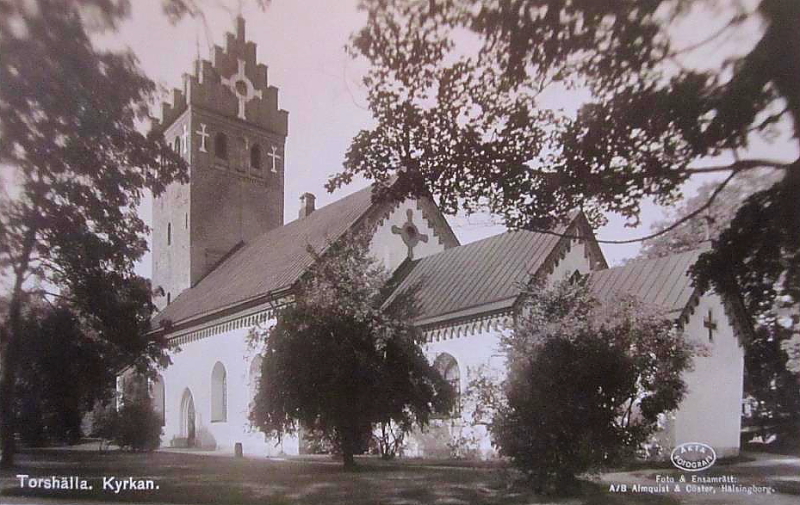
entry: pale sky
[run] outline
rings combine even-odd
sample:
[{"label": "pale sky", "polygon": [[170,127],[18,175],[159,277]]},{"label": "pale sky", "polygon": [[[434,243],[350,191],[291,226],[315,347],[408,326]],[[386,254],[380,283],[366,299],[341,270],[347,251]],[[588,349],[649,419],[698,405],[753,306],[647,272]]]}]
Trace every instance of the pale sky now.
[{"label": "pale sky", "polygon": [[[299,208],[299,194],[308,191],[317,195],[317,207],[323,206],[365,186],[365,181],[355,182],[348,188],[329,195],[323,187],[328,177],[339,170],[351,139],[362,128],[370,125],[371,117],[366,107],[365,90],[359,81],[365,65],[348,57],[343,49],[351,33],[363,24],[364,16],[356,11],[356,0],[274,0],[265,13],[246,2],[242,12],[247,21],[246,36],[258,44],[258,60],[269,67],[270,84],[279,87],[279,106],[289,112],[289,129],[285,157],[285,223],[295,219]],[[189,71],[198,51],[203,58],[208,58],[208,43],[222,45],[224,32],[232,30],[238,2],[207,1],[208,36],[200,20],[186,19],[176,26],[170,25],[161,11],[161,0],[135,0],[131,18],[114,37],[114,44],[130,47],[137,56],[145,72],[164,88],[182,87],[181,74]],[[624,228],[624,219],[610,215],[608,225],[595,231],[599,238],[612,240],[634,238],[647,234],[652,223],[662,218],[663,210],[647,203],[641,216],[643,224],[636,229]],[[477,215],[470,218],[447,218],[463,244],[503,232],[503,226],[491,225],[491,216]],[[628,245],[601,245],[611,265],[638,254],[639,243]],[[793,148],[773,145],[754,148],[753,155],[790,160],[797,156]],[[695,178],[687,184],[684,193],[690,197],[705,179]],[[150,257],[148,254],[136,269],[141,274],[150,277]],[[149,225],[151,216],[149,200],[142,207],[143,218]],[[220,8],[226,2],[232,9]]]}]

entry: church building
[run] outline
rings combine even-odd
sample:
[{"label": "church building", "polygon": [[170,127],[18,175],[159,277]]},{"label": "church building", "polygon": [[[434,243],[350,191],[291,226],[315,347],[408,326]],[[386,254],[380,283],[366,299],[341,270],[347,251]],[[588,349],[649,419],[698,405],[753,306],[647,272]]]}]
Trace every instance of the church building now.
[{"label": "church building", "polygon": [[[511,328],[520,303],[520,287],[536,279],[550,284],[577,274],[585,275],[599,299],[626,292],[671,312],[686,338],[703,344],[708,351],[695,358],[693,369],[685,374],[689,393],[664,430],[669,445],[698,441],[712,446],[720,457],[738,454],[743,367],[742,334],[748,327],[737,305],[711,292],[701,293],[692,287],[687,272],[698,256],[696,251],[610,269],[584,215],[576,213],[558,235],[523,231],[509,232],[462,246],[432,198],[408,199],[398,203],[373,203],[370,187],[316,210],[313,194],[302,194],[299,218],[284,224],[285,151],[284,145],[288,132],[288,113],[278,107],[278,89],[269,85],[267,67],[257,61],[255,44],[246,40],[244,19],[238,18],[235,31],[226,35],[225,47],[215,47],[209,61],[199,61],[163,109],[161,127],[168,140],[190,165],[189,183],[173,185],[153,202],[153,286],[162,290],[153,327],[168,339],[172,362],[151,385],[154,401],[163,418],[162,445],[231,451],[239,443],[247,455],[299,454],[303,446],[298,436],[272,440],[250,426],[248,416],[260,372],[261,350],[248,342],[251,329],[273,325],[278,309],[291,301],[294,285],[312,263],[307,246],[324,251],[325,245],[356,229],[371,234],[370,251],[388,270],[402,276],[397,293],[414,287],[419,313],[415,323],[424,336],[424,351],[458,392],[464,392],[472,374],[481,369],[501,370],[505,363],[498,349],[500,333]],[[406,454],[439,455],[454,437],[468,437],[482,456],[492,455],[491,443],[484,429],[469,426],[467,413],[457,407],[447,420],[437,420],[430,431],[410,438]]]}]

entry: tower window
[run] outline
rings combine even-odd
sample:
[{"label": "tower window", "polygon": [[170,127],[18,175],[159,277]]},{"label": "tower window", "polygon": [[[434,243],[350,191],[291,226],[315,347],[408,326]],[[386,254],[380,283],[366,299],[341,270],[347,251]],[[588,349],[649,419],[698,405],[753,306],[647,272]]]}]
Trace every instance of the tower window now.
[{"label": "tower window", "polygon": [[181,152],[181,140],[179,136],[176,136],[173,145],[174,151],[180,154]]},{"label": "tower window", "polygon": [[185,213],[185,229],[188,229],[188,213]]},{"label": "tower window", "polygon": [[250,151],[250,164],[252,169],[257,170],[261,170],[262,166],[261,155],[261,150],[259,145],[255,143],[252,147]]},{"label": "tower window", "polygon": [[171,293],[168,292],[167,295],[167,304],[168,306],[171,302]]},{"label": "tower window", "polygon": [[225,159],[225,161],[228,157],[227,136],[223,133],[217,133],[214,140],[214,150],[216,158]]},{"label": "tower window", "polygon": [[171,223],[168,223],[167,230],[167,244],[168,246],[171,245]]}]

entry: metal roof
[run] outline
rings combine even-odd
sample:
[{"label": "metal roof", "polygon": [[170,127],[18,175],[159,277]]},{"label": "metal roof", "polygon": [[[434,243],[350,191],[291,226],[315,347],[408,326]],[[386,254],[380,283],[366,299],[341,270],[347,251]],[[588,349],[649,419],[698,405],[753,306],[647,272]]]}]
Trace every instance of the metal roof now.
[{"label": "metal roof", "polygon": [[601,301],[608,300],[614,295],[623,294],[634,295],[644,303],[669,312],[685,310],[695,291],[689,272],[690,267],[694,265],[703,250],[695,250],[659,258],[631,262],[623,266],[591,272],[587,281],[595,296]]},{"label": "metal roof", "polygon": [[521,289],[540,269],[561,238],[555,235],[526,231],[512,231],[448,250],[415,261],[386,304],[390,304],[402,294],[413,294],[416,313],[415,318],[418,324],[430,324],[435,322],[487,312],[488,309],[501,310],[512,306],[519,294]]},{"label": "metal roof", "polygon": [[357,192],[317,210],[308,216],[269,231],[234,252],[194,286],[184,291],[177,297],[154,318],[153,323],[156,328],[161,320],[176,323],[228,308],[265,295],[291,287],[313,261],[307,250],[309,245],[319,252],[331,241],[336,241],[372,208],[372,185]]}]

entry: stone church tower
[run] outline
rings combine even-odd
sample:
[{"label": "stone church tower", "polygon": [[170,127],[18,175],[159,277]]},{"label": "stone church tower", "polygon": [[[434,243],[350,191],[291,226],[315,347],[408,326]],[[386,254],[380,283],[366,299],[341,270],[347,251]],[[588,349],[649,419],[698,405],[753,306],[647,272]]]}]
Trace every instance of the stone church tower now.
[{"label": "stone church tower", "polygon": [[172,103],[162,105],[162,127],[167,140],[189,163],[189,183],[173,184],[153,203],[153,286],[163,288],[163,295],[155,300],[160,310],[186,289],[194,285],[224,257],[242,244],[267,231],[283,224],[284,200],[284,148],[288,127],[288,112],[278,109],[278,89],[268,85],[267,66],[257,63],[255,43],[245,40],[245,20],[239,16],[236,21],[236,34],[226,33],[225,49],[215,45],[210,61],[197,60],[193,75],[184,74],[183,90],[172,90]]}]

